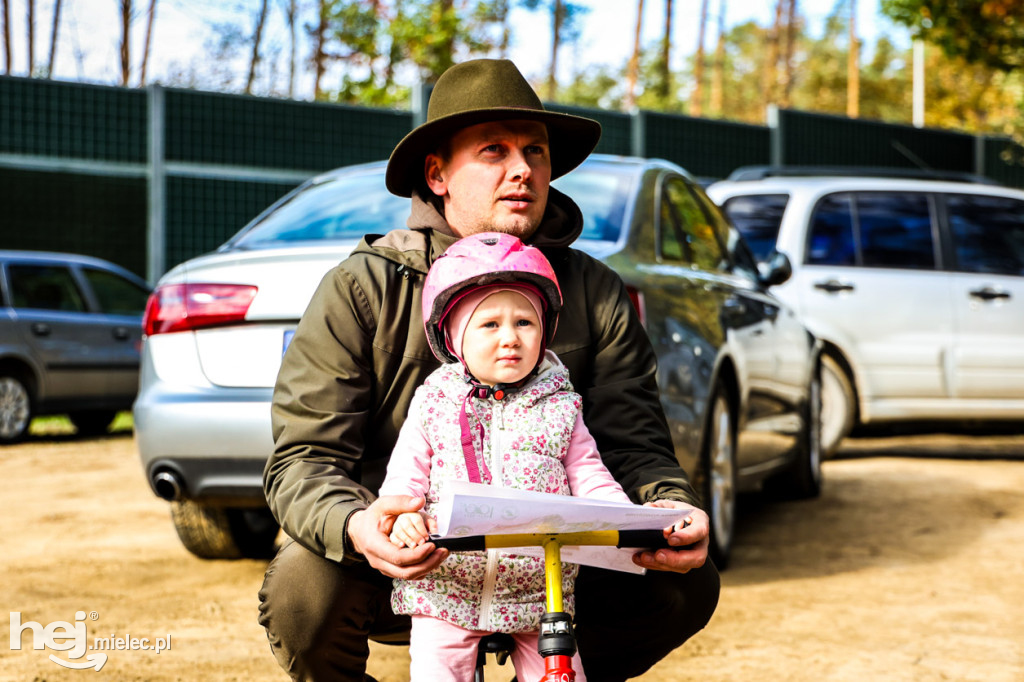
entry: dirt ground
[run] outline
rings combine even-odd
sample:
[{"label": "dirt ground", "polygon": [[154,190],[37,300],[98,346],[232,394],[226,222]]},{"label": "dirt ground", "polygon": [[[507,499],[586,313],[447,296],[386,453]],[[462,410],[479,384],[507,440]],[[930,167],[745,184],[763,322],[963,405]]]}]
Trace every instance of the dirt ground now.
[{"label": "dirt ground", "polygon": [[[758,681],[971,680],[994,682],[1024,679],[1024,436],[954,436],[851,440],[838,460],[827,463],[825,494],[815,502],[783,503],[746,499],[732,567],[724,573],[721,605],[709,627],[640,680]],[[144,482],[130,433],[96,439],[51,435],[0,450],[0,679],[33,682],[64,680],[231,681],[283,680],[256,620],[257,598],[265,564],[257,561],[202,561],[185,552],[175,536],[165,503],[153,496]],[[170,642],[167,650],[112,650],[101,671],[64,669],[47,656],[86,661],[73,651],[34,650],[32,622],[41,634],[74,635],[73,626],[85,630],[89,644],[101,637]],[[408,660],[403,648],[375,647],[368,671],[383,682],[406,681]],[[11,646],[9,610],[23,629],[20,648]],[[506,682],[511,669],[488,666],[489,680]]]}]

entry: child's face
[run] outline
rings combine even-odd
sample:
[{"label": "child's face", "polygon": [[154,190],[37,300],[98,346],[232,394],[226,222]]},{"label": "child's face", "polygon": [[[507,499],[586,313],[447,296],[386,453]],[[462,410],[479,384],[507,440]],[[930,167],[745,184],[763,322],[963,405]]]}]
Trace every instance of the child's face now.
[{"label": "child's face", "polygon": [[525,378],[537,366],[543,335],[543,328],[532,305],[521,295],[512,291],[501,291],[487,297],[472,314],[463,337],[462,355],[468,369],[477,380],[490,386],[514,383]]}]

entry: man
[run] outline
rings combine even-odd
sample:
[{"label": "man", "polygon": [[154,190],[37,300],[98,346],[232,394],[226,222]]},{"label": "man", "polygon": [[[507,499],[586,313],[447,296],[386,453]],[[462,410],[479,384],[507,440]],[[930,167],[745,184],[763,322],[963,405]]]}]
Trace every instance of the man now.
[{"label": "man", "polygon": [[[367,238],[321,282],[284,357],[273,400],[275,450],[264,473],[268,504],[290,538],[269,566],[261,594],[261,619],[279,663],[297,680],[363,680],[369,638],[400,643],[407,635],[409,622],[390,610],[391,578],[418,578],[438,566],[448,553],[429,544],[398,550],[386,536],[397,514],[419,509],[422,499],[375,496],[414,391],[437,364],[423,333],[419,292],[429,264],[460,236],[486,231],[509,232],[542,249],[557,272],[565,303],[552,348],[568,368],[575,388],[584,398],[584,416],[608,467],[635,502],[681,507],[698,501],[678,464],[657,394],[654,353],[620,280],[610,269],[569,246],[583,229],[579,207],[548,184],[581,163],[596,146],[601,130],[596,121],[544,110],[537,96],[513,64],[504,60],[474,60],[452,67],[436,82],[425,122],[397,145],[387,166],[387,189],[413,201],[407,229]],[[634,561],[650,570],[645,576],[582,568],[577,583],[577,638],[584,669],[591,682],[620,681],[640,674],[707,624],[717,603],[720,578],[707,557],[708,517],[697,510],[689,526],[672,534],[673,549],[637,553]]]}]

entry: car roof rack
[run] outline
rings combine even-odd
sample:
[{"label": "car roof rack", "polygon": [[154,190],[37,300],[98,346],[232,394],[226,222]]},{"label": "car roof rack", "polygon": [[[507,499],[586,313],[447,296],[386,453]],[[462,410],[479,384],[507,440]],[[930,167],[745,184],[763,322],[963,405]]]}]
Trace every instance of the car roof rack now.
[{"label": "car roof rack", "polygon": [[728,177],[728,181],[750,181],[761,180],[771,177],[836,177],[840,176],[935,180],[992,185],[1003,184],[982,175],[958,171],[926,169],[848,166],[786,166],[752,165],[737,168]]}]

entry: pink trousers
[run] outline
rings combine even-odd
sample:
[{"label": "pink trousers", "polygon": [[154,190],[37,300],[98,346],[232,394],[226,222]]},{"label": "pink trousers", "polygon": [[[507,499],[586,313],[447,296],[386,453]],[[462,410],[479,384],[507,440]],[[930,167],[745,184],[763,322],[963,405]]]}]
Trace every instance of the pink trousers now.
[{"label": "pink trousers", "polygon": [[[433,617],[413,615],[412,620],[411,641],[409,649],[411,657],[411,667],[410,682],[472,682],[475,668],[478,640],[491,633],[466,629]],[[538,632],[514,633],[515,647],[511,657],[518,682],[538,682],[544,677],[544,661],[537,651]],[[573,658],[573,668],[576,672],[576,682],[586,682],[578,652]]]}]

